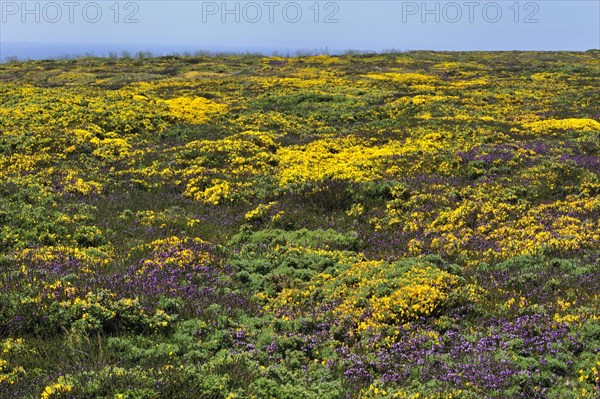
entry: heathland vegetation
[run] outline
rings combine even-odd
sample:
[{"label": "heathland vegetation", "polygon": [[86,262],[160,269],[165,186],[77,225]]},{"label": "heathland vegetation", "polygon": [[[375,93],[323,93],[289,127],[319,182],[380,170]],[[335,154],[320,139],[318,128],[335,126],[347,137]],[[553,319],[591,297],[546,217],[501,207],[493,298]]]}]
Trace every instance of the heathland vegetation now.
[{"label": "heathland vegetation", "polygon": [[104,59],[88,57],[68,60],[11,62],[0,65],[0,397],[10,398],[95,398],[126,399],[179,398],[597,398],[600,393],[600,53],[591,51],[583,53],[438,53],[422,52],[328,56],[274,57],[247,55]]}]

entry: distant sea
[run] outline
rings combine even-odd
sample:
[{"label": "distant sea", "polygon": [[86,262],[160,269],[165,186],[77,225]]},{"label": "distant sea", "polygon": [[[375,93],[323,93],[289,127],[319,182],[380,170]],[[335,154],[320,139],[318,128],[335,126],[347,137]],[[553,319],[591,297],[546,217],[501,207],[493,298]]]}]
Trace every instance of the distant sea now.
[{"label": "distant sea", "polygon": [[149,53],[154,56],[189,53],[193,54],[202,52],[215,53],[256,53],[270,55],[292,56],[299,54],[320,54],[324,53],[333,54],[343,53],[343,50],[315,49],[308,50],[295,48],[260,48],[234,47],[191,45],[149,44],[98,44],[62,43],[0,42],[0,63],[15,59],[22,60],[35,60],[69,58],[84,56],[91,56],[106,57],[112,54],[121,57],[125,51],[133,57],[140,52]]}]

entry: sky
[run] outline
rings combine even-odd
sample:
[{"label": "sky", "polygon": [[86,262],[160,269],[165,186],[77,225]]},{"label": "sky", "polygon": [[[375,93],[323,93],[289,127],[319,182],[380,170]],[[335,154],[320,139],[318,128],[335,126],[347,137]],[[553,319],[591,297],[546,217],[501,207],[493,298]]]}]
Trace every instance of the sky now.
[{"label": "sky", "polygon": [[27,58],[47,58],[89,53],[100,55],[126,50],[130,52],[147,51],[156,55],[188,51],[256,52],[290,54],[307,51],[336,53],[351,50],[365,51],[406,50],[583,50],[600,48],[600,0],[477,1],[465,0],[454,1],[344,0],[328,1],[306,0],[209,1],[193,0],[142,0],[132,1],[98,0],[92,1],[64,0],[46,1],[0,0],[0,60],[10,57]]}]

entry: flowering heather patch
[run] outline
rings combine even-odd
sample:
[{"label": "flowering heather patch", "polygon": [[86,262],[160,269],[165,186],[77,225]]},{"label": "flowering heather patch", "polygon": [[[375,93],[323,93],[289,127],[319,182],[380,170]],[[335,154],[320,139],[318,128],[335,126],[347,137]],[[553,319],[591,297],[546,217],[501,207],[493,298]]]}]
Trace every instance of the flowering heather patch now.
[{"label": "flowering heather patch", "polygon": [[307,57],[207,56],[107,60],[89,57],[74,60],[11,62],[0,66],[0,396],[31,398],[336,398],[521,399],[598,398],[600,394],[600,136],[597,50],[583,53],[440,53],[420,52]]}]

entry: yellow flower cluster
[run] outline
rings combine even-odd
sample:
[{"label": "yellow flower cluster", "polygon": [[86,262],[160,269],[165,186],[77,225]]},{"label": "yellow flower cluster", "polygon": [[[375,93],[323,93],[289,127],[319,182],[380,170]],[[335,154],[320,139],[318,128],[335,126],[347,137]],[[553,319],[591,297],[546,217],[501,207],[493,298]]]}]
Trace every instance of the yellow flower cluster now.
[{"label": "yellow flower cluster", "polygon": [[255,221],[260,220],[266,217],[271,209],[278,203],[276,202],[270,202],[267,204],[260,204],[254,209],[248,212],[244,215],[245,219],[249,221]]},{"label": "yellow flower cluster", "polygon": [[40,133],[65,130],[79,129],[88,130],[96,126],[105,131],[114,131],[119,134],[130,133],[141,130],[152,131],[159,131],[166,127],[169,114],[167,105],[157,101],[136,101],[133,96],[137,94],[137,89],[129,88],[99,91],[94,88],[79,85],[75,87],[63,86],[59,88],[43,88],[24,85],[2,84],[2,95],[19,100],[14,103],[20,106],[3,106],[0,110],[0,122],[6,130],[11,130],[20,132],[31,131]]},{"label": "yellow flower cluster", "polygon": [[551,119],[525,123],[523,127],[528,131],[538,134],[546,134],[558,131],[569,131],[569,130],[581,132],[600,132],[600,122],[587,118],[570,118],[566,119]]},{"label": "yellow flower cluster", "polygon": [[[276,161],[274,153],[278,147],[274,140],[276,136],[272,134],[254,131],[245,131],[220,140],[213,141],[208,140],[193,141],[185,145],[185,152],[194,156],[192,160],[182,160],[189,165],[181,174],[182,180],[178,180],[178,184],[187,184],[184,194],[198,201],[215,205],[238,198],[244,198],[244,192],[252,187],[252,183],[246,180],[270,173]],[[211,178],[207,176],[216,174],[223,175],[219,178]]]},{"label": "yellow flower cluster", "polygon": [[589,370],[585,370],[581,369],[578,372],[578,381],[587,385],[588,386],[581,387],[580,396],[578,397],[585,398],[591,398],[595,397],[598,393],[598,387],[600,387],[600,361],[597,361],[595,365]]},{"label": "yellow flower cluster", "polygon": [[369,387],[360,391],[359,398],[364,399],[374,398],[383,399],[460,399],[464,391],[459,389],[451,390],[441,393],[425,395],[420,393],[410,392],[402,389],[386,388],[388,389],[379,388],[378,385],[372,384]]},{"label": "yellow flower cluster", "polygon": [[165,100],[165,102],[168,106],[172,115],[184,122],[192,124],[202,124],[219,114],[223,113],[227,109],[226,105],[216,103],[201,97],[196,97],[192,98],[186,97],[178,97],[169,100]]},{"label": "yellow flower cluster", "polygon": [[304,146],[294,146],[283,148],[278,152],[279,162],[281,166],[279,173],[281,186],[310,181],[321,181],[325,179],[335,179],[355,181],[359,182],[373,180],[381,176],[381,161],[386,157],[393,155],[393,151],[389,148],[368,147],[359,141],[352,139],[326,139],[314,141]]},{"label": "yellow flower cluster", "polygon": [[[149,258],[144,260],[137,272],[139,274],[143,274],[149,268],[155,269],[153,268],[161,269],[165,267],[170,267],[177,266],[181,268],[189,267],[192,265],[197,265],[206,264],[212,260],[212,256],[208,252],[194,251],[185,246],[179,245],[161,247],[163,252],[161,252],[155,250]],[[169,254],[169,256],[165,256],[165,252]]]},{"label": "yellow flower cluster", "polygon": [[114,258],[114,251],[110,248],[98,248],[94,247],[88,248],[82,248],[74,246],[61,246],[45,246],[37,248],[31,248],[25,249],[15,254],[15,258],[22,262],[26,261],[27,263],[48,262],[48,263],[65,258],[72,258],[80,261],[82,267],[79,271],[84,273],[103,268],[112,262]]},{"label": "yellow flower cluster", "polygon": [[266,307],[270,309],[285,307],[301,315],[306,306],[310,307],[310,298],[327,298],[334,303],[333,314],[343,320],[350,320],[354,325],[357,333],[367,330],[383,332],[421,317],[433,315],[446,301],[450,292],[460,286],[458,277],[429,264],[425,263],[408,267],[381,261],[358,260],[334,276],[327,274],[320,274],[313,278],[305,287],[285,289]]},{"label": "yellow flower cluster", "polygon": [[63,180],[66,192],[77,193],[83,195],[89,195],[93,193],[97,194],[101,193],[103,187],[101,183],[94,181],[85,181],[80,177],[78,176],[77,171],[73,170],[68,170],[66,175]]},{"label": "yellow flower cluster", "polygon": [[[596,320],[596,321],[600,320],[600,315],[596,314],[593,308],[584,305],[578,304],[576,299],[569,301],[559,298],[556,302],[556,310],[553,319],[558,323],[577,324],[581,325],[584,321],[589,320],[591,321]],[[597,293],[594,297],[592,302],[596,302],[600,297]]]},{"label": "yellow flower cluster", "polygon": [[64,377],[59,377],[56,383],[46,386],[41,395],[41,399],[48,399],[64,397],[68,397],[68,395],[62,395],[67,394],[72,391],[73,385],[69,384]]},{"label": "yellow flower cluster", "polygon": [[102,328],[103,323],[116,320],[125,320],[130,323],[146,327],[155,331],[167,327],[172,320],[172,316],[160,309],[156,309],[153,314],[146,314],[140,303],[139,298],[122,298],[118,299],[114,293],[102,289],[99,293],[88,292],[83,298],[79,296],[74,298],[59,302],[57,306],[67,312],[65,318],[71,325],[74,330],[81,331],[96,331]]},{"label": "yellow flower cluster", "polygon": [[189,245],[202,244],[206,243],[205,241],[197,237],[185,237],[183,238],[175,236],[171,236],[169,237],[163,238],[155,240],[147,244],[144,244],[135,248],[137,250],[149,250],[154,252],[161,251],[165,251],[174,248],[189,246]]},{"label": "yellow flower cluster", "polygon": [[371,73],[365,76],[372,79],[394,82],[392,83],[398,83],[410,85],[419,84],[427,84],[437,82],[438,78],[434,76],[417,73],[409,73],[389,72],[387,73]]},{"label": "yellow flower cluster", "polygon": [[458,283],[458,278],[449,274],[444,272],[439,274],[434,278],[429,276],[432,270],[430,268],[424,269],[411,270],[404,277],[406,286],[394,292],[389,295],[372,299],[371,304],[373,312],[373,320],[378,323],[382,323],[391,325],[400,324],[413,319],[421,315],[427,316],[432,314],[447,298],[447,291]]},{"label": "yellow flower cluster", "polygon": [[[432,160],[424,155],[434,156],[442,149],[443,145],[432,140],[428,135],[421,138],[407,139],[403,142],[392,140],[384,144],[378,145],[375,139],[367,140],[351,137],[345,138],[316,140],[306,145],[285,147],[280,149],[277,153],[280,166],[279,171],[279,179],[282,186],[312,181],[321,181],[326,179],[345,180],[357,182],[364,182],[376,180],[390,176],[398,176],[419,170]],[[442,171],[446,169],[446,165],[439,165]]]},{"label": "yellow flower cluster", "polygon": [[25,350],[24,340],[21,338],[13,339],[15,338],[7,338],[0,342],[0,387],[14,384],[19,378],[21,376],[26,374],[25,370],[22,366],[13,364],[8,360],[9,356],[17,355]]},{"label": "yellow flower cluster", "polygon": [[[474,187],[468,186],[457,189],[444,185],[430,185],[428,193],[413,192],[408,199],[403,198],[403,190],[398,194],[391,192],[397,198],[387,201],[385,223],[390,226],[398,226],[408,233],[422,231],[434,237],[428,243],[415,239],[408,245],[412,255],[419,255],[425,243],[439,253],[467,256],[472,259],[493,259],[499,255],[503,258],[518,255],[534,254],[545,248],[564,251],[593,247],[600,241],[600,222],[594,218],[566,216],[567,212],[589,216],[600,209],[600,199],[596,196],[569,195],[564,199],[533,205],[526,201],[516,201],[516,196],[500,184],[494,183],[485,183]],[[468,242],[474,237],[479,237],[485,242],[494,242],[500,248],[490,248],[474,253],[468,251]],[[423,203],[437,203],[436,209],[424,212],[420,210]],[[455,203],[449,202],[450,192],[465,199]],[[381,226],[382,219],[375,218],[370,222],[375,226]],[[431,194],[437,190],[440,194]]]}]

